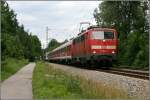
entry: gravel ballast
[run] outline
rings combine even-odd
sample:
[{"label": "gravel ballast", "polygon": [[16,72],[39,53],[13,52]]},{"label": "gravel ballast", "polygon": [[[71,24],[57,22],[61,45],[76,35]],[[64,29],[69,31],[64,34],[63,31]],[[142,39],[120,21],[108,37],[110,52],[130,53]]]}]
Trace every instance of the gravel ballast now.
[{"label": "gravel ballast", "polygon": [[51,63],[47,63],[57,69],[60,69],[66,72],[67,73],[77,76],[79,76],[91,81],[95,82],[99,82],[99,83],[104,85],[105,86],[112,86],[114,88],[118,88],[122,90],[127,92],[128,96],[129,97],[133,97],[140,100],[148,100],[149,98],[149,80],[140,79],[126,76],[118,75],[104,72],[100,72],[100,71],[84,69],[78,68],[71,66],[57,64]]}]

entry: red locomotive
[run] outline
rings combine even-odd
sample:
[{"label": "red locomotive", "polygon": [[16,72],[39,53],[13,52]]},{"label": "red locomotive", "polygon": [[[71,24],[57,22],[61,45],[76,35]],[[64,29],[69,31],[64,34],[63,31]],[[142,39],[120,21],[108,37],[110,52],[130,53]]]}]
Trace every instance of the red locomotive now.
[{"label": "red locomotive", "polygon": [[101,28],[97,26],[92,26],[88,28],[84,31],[79,33],[77,37],[62,45],[58,47],[52,51],[48,53],[48,57],[47,57],[49,61],[53,61],[58,62],[70,64],[73,63],[79,63],[84,65],[87,64],[103,64],[104,67],[107,63],[107,65],[111,66],[112,62],[117,59],[116,58],[118,49],[118,34],[116,30],[115,29],[105,28]]}]

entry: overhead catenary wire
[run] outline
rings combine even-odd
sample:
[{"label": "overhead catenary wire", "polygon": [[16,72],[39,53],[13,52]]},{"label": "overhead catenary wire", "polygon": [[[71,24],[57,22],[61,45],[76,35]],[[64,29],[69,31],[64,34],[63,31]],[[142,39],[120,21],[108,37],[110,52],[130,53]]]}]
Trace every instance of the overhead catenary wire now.
[{"label": "overhead catenary wire", "polygon": [[[78,23],[72,23],[72,27],[74,27],[72,29],[66,28],[61,28],[57,27],[56,29],[54,28],[52,28],[51,33],[54,33],[50,35],[53,35],[50,37],[55,37],[59,34],[57,33],[63,32],[61,31],[66,31],[66,33],[64,33],[66,37],[66,39],[70,39],[75,36],[79,33],[79,23],[82,22],[77,20],[80,18],[81,20],[87,17],[85,16],[88,16],[88,14],[91,10],[92,9],[87,9],[87,7],[84,7],[85,5],[83,7],[81,11],[80,9],[80,12],[84,12],[81,17],[75,16],[74,15],[72,19],[71,17],[72,21],[72,22],[76,22]],[[94,17],[91,17],[86,19],[86,21],[90,21],[93,19],[90,19]],[[58,32],[59,30],[60,32]]]},{"label": "overhead catenary wire", "polygon": [[[74,25],[77,25],[76,28],[74,28],[70,31],[69,36],[70,37],[66,36],[69,38],[73,37],[72,36],[72,34],[74,34],[74,30],[78,30],[78,26],[79,28],[78,24],[79,22],[76,24]],[[58,33],[58,31],[67,30],[65,31],[69,30],[67,31],[71,30],[67,28],[63,29],[59,28],[54,29],[54,28],[50,31],[53,31],[54,34],[56,30]],[[71,19],[74,19],[71,21],[75,22],[79,17],[75,16]],[[83,12],[87,9],[84,8],[82,8],[81,12]],[[84,17],[87,12],[84,13],[82,19]],[[78,32],[75,32],[76,35]],[[54,37],[56,35],[55,33]],[[73,22],[73,24],[74,24],[74,23]],[[73,36],[74,36],[75,35],[73,35]]]}]

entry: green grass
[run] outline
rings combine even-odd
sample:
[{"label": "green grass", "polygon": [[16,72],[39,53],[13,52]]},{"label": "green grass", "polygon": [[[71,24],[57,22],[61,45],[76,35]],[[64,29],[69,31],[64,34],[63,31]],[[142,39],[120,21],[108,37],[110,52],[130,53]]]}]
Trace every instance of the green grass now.
[{"label": "green grass", "polygon": [[1,81],[3,81],[15,73],[21,68],[28,63],[28,60],[23,59],[19,59],[9,58],[4,61],[2,61],[1,66]]},{"label": "green grass", "polygon": [[62,72],[63,71],[57,70],[56,70],[51,67],[46,66],[46,64],[42,62],[38,62],[34,71],[32,84],[33,88],[33,94],[35,99],[39,99],[56,98],[81,98],[82,96],[82,92],[79,86],[79,81],[72,78],[72,76],[69,76]]},{"label": "green grass", "polygon": [[36,67],[34,71],[32,84],[33,88],[33,93],[34,99],[56,99],[80,99],[111,99],[111,98],[115,99],[120,98],[122,99],[127,98],[127,93],[124,91],[120,89],[115,88],[113,84],[112,86],[108,85],[104,86],[104,84],[94,82],[90,80],[88,80],[82,77],[77,76],[73,76],[59,69],[55,69],[51,66],[48,65],[43,62],[37,62]]}]

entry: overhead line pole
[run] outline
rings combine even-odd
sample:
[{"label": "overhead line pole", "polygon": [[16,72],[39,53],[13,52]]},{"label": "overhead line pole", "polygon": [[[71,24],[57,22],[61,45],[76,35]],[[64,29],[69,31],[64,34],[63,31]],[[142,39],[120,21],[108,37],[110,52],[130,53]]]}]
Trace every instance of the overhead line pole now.
[{"label": "overhead line pole", "polygon": [[50,30],[47,25],[46,30],[46,46],[48,46],[48,38],[49,40],[48,31]]}]

